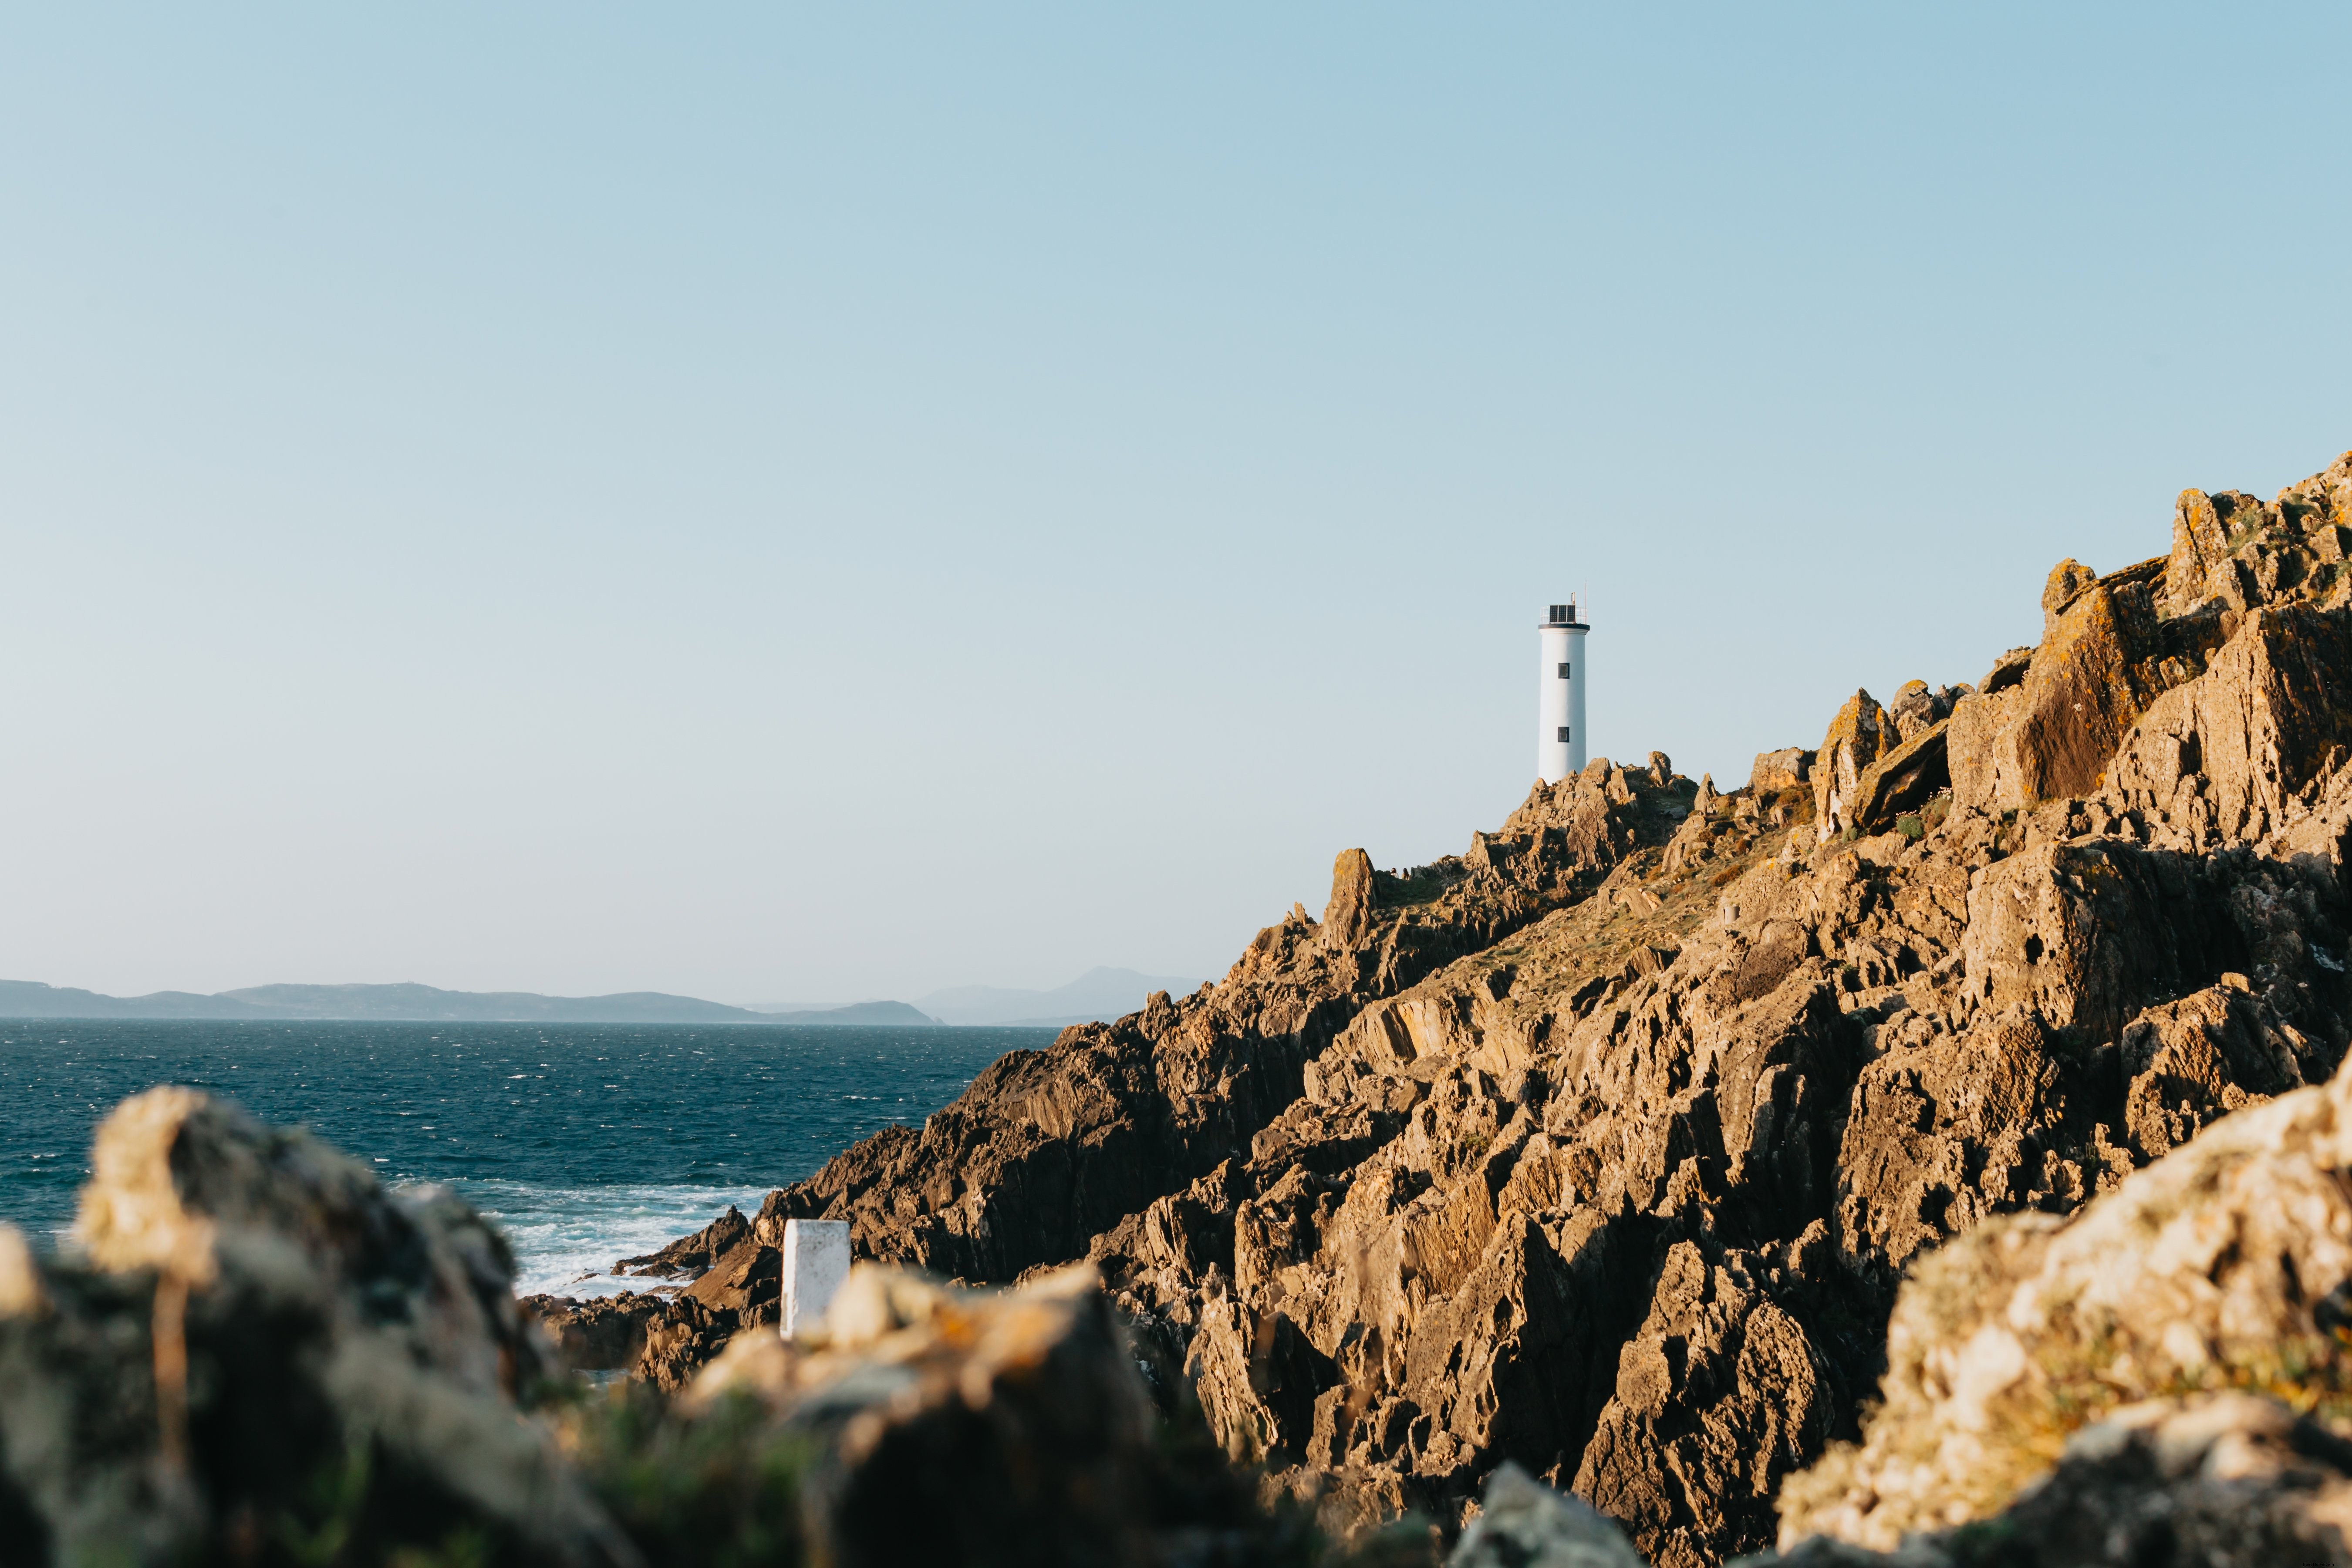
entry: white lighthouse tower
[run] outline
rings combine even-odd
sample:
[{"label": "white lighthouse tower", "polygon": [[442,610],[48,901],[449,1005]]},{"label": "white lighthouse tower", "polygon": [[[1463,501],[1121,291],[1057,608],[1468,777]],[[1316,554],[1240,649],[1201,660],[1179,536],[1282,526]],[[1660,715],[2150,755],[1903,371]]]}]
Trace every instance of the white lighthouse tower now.
[{"label": "white lighthouse tower", "polygon": [[1573,596],[1566,605],[1549,605],[1547,620],[1539,625],[1538,776],[1549,784],[1582,770],[1586,763],[1585,699],[1587,678],[1583,649],[1588,626],[1580,620]]}]

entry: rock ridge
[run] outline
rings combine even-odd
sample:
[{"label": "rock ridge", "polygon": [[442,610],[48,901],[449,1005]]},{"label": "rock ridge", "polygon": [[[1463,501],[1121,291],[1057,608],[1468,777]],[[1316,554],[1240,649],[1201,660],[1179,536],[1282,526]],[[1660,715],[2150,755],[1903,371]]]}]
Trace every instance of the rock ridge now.
[{"label": "rock ridge", "polygon": [[[2103,574],[2070,559],[2049,574],[2040,643],[2002,653],[1974,684],[1909,682],[1886,703],[1856,690],[1813,746],[1765,753],[1738,790],[1604,761],[1529,799],[1461,856],[1395,875],[1343,854],[1320,920],[1295,908],[1213,985],[1002,1061],[923,1128],[887,1131],[771,1197],[705,1277],[743,1268],[791,1215],[848,1219],[859,1255],[996,1282],[1084,1258],[1101,1270],[1166,1408],[1194,1403],[1218,1442],[1345,1530],[1416,1511],[1459,1529],[1505,1463],[1600,1506],[1656,1565],[1711,1565],[1771,1546],[1792,1517],[1884,1545],[1819,1499],[1832,1470],[1889,1496],[1870,1457],[1915,1351],[1901,1300],[1989,1247],[2050,1246],[2207,1138],[2319,1092],[2347,1052],[2352,901],[2343,870],[2352,808],[2352,454],[2266,502],[2231,491],[2181,495],[2169,552]],[[2022,1474],[1961,1500],[1970,1519],[2006,1505]],[[2032,1451],[2030,1471],[2061,1462],[2063,1431]]]}]

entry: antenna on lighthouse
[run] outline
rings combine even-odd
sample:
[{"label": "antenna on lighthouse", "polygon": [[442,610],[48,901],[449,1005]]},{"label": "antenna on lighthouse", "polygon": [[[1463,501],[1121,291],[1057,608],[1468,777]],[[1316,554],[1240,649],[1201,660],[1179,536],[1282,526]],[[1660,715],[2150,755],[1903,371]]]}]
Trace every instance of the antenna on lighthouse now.
[{"label": "antenna on lighthouse", "polygon": [[1567,603],[1549,605],[1545,621],[1539,623],[1538,777],[1549,785],[1582,770],[1587,761],[1584,697],[1588,678],[1584,657],[1585,637],[1590,628],[1582,619],[1573,593]]}]

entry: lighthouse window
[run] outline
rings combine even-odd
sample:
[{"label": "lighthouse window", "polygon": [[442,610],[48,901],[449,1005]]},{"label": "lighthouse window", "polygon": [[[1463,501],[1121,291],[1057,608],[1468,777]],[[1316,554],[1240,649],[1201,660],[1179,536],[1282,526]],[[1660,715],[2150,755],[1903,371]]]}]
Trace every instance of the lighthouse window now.
[{"label": "lighthouse window", "polygon": [[1559,742],[1568,742],[1570,739],[1570,726],[1559,726],[1557,732],[1557,738]]},{"label": "lighthouse window", "polygon": [[1567,662],[1562,662],[1558,665],[1558,674],[1559,679],[1566,679],[1570,678],[1570,664]]}]

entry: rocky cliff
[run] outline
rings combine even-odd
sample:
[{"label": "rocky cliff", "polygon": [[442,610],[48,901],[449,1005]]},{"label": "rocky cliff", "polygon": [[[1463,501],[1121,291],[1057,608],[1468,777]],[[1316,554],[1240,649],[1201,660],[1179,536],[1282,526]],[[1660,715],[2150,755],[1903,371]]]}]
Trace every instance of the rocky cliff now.
[{"label": "rocky cliff", "polygon": [[[643,1263],[695,1277],[697,1300],[648,1367],[670,1382],[772,1306],[772,1247],[787,1216],[846,1218],[861,1255],[982,1282],[1088,1258],[1104,1273],[1169,1405],[1195,1401],[1218,1440],[1341,1527],[1418,1510],[1452,1528],[1506,1460],[1592,1501],[1663,1568],[1715,1563],[1775,1542],[1787,1478],[1840,1454],[1794,1489],[1797,1523],[1881,1546],[1889,1530],[1995,1510],[2112,1400],[2055,1400],[2036,1416],[2042,1436],[1913,1518],[1890,1422],[1958,1372],[1887,1329],[1906,1270],[1990,1268],[1969,1247],[2040,1247],[2064,1221],[2224,1118],[2331,1077],[2347,1045],[2346,838],[2352,816],[2352,456],[2268,501],[2235,492],[2181,496],[2168,553],[2103,575],[2070,559],[2049,575],[2040,643],[1998,655],[1975,683],[1853,694],[1814,748],[1768,753],[1738,790],[1607,761],[1529,799],[1462,855],[1397,875],[1342,854],[1320,920],[1294,908],[1215,984],[1002,1060],[927,1124],[872,1138],[743,1219]],[[2336,1323],[2308,1259],[2244,1335],[2297,1334],[2299,1366],[2333,1367]],[[2162,1425],[2130,1427],[2109,1454],[2139,1454]]]}]

